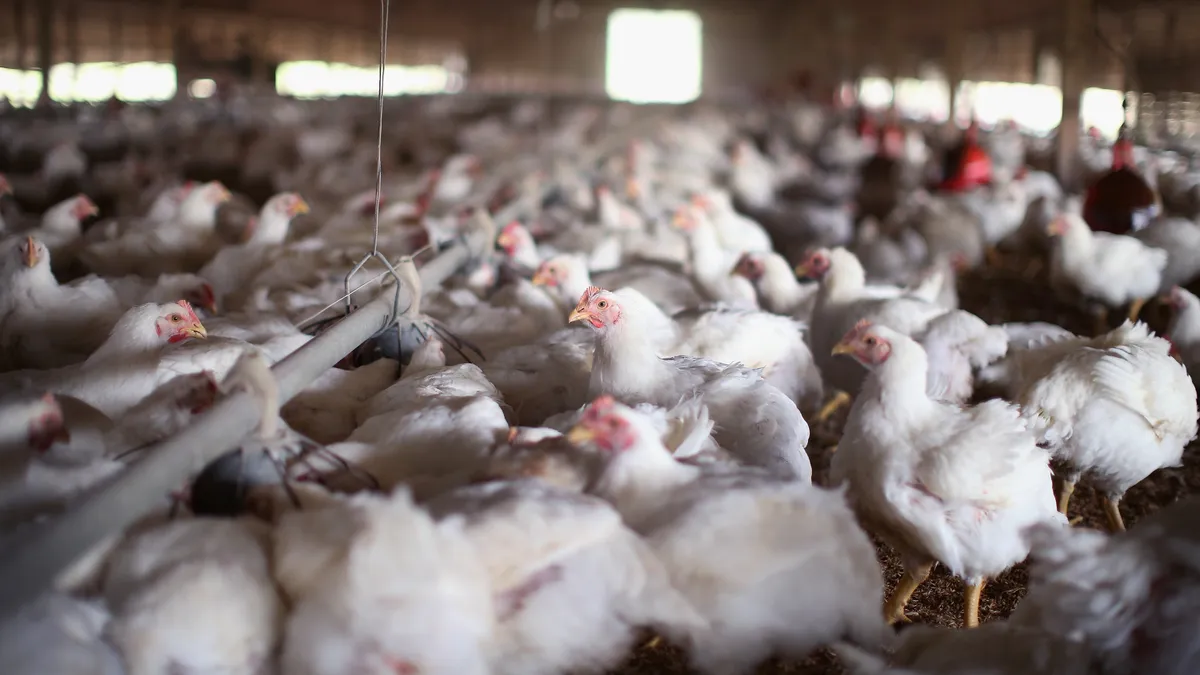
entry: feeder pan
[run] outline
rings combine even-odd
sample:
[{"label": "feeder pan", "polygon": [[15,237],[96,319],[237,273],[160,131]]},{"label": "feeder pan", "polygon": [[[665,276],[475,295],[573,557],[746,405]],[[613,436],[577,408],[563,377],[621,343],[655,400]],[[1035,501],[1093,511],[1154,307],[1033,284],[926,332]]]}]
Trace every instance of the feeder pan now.
[{"label": "feeder pan", "polygon": [[988,185],[992,182],[993,170],[991,157],[978,143],[978,125],[973,120],[965,133],[962,143],[948,152],[945,164],[949,173],[935,189],[946,192],[966,192],[982,186]]}]

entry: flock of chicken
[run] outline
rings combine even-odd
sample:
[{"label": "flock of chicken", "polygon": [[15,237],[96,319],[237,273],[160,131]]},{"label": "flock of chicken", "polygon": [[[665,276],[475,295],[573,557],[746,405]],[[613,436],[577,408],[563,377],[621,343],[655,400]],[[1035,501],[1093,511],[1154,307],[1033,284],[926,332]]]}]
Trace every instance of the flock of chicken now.
[{"label": "flock of chicken", "polygon": [[[90,166],[75,126],[56,126],[40,174],[7,177],[4,190],[45,192],[106,176],[145,215],[96,215],[96,195],[71,197],[33,218],[6,204],[0,262],[0,523],[9,534],[35,527],[113,479],[232,391],[249,390],[263,405],[262,425],[137,523],[89,552],[37,601],[11,612],[0,634],[0,673],[21,674],[527,675],[608,671],[623,663],[645,628],[686,652],[695,671],[715,675],[747,674],[772,654],[794,659],[831,646],[850,672],[906,674],[1181,674],[1200,670],[1200,562],[1194,525],[1200,502],[1181,502],[1124,530],[1120,497],[1157,469],[1179,465],[1197,430],[1197,391],[1186,369],[1200,363],[1200,300],[1181,287],[1200,274],[1200,226],[1191,214],[1164,216],[1133,236],[1093,233],[1051,175],[1024,170],[1020,136],[999,130],[987,139],[997,168],[994,182],[957,195],[922,190],[934,135],[912,126],[901,144],[877,144],[823,108],[796,102],[767,115],[703,107],[666,114],[581,104],[552,109],[536,102],[466,115],[475,100],[431,99],[387,135],[384,198],[375,235],[374,148],[351,131],[371,113],[351,102],[239,101],[210,119],[198,103],[154,113],[133,108],[96,125],[136,140],[163,135],[201,155],[221,153],[234,131],[254,130],[249,150],[224,161],[278,191],[254,214],[220,182],[145,183],[147,158]],[[399,326],[375,336],[289,401],[282,401],[269,368],[338,319],[346,272],[374,245],[391,260],[490,231],[497,246],[409,306]],[[1050,291],[1096,308],[1099,334],[1084,337],[1047,323],[991,325],[957,305],[956,274],[1013,260],[1049,267]],[[895,633],[911,596],[937,562],[964,582],[963,631],[914,626]],[[894,155],[897,205],[885,219],[856,217],[860,167],[878,151]],[[1011,617],[977,627],[985,582],[1031,556],[1029,591]],[[1069,527],[1069,500],[1078,480],[1098,487],[1113,535]],[[816,486],[808,452],[809,421],[822,424],[850,405],[840,440]],[[1176,313],[1168,341],[1135,320],[1143,303],[1162,294]],[[887,597],[871,534],[899,553],[905,576]],[[381,275],[354,292],[353,304],[414,279]],[[1183,174],[1158,179],[1159,189],[1194,190]],[[1129,308],[1131,319],[1112,329],[1106,310]]]}]

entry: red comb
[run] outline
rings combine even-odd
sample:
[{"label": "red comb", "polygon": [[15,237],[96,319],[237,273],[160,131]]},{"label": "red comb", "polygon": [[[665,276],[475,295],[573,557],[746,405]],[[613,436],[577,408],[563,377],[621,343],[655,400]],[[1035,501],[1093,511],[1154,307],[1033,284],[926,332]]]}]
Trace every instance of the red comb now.
[{"label": "red comb", "polygon": [[595,286],[590,286],[585,290],[581,296],[580,303],[585,302],[589,300],[596,295],[604,290],[600,288]]},{"label": "red comb", "polygon": [[192,306],[188,301],[181,299],[175,303],[183,309],[189,319],[194,322],[199,323],[199,319]]}]

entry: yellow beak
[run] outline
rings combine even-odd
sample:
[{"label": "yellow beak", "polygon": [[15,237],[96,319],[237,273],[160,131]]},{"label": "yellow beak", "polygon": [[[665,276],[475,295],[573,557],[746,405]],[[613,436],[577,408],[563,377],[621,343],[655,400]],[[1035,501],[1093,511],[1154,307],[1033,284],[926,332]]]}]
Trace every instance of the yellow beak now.
[{"label": "yellow beak", "polygon": [[200,323],[198,322],[185,329],[185,331],[189,337],[204,339],[208,336],[205,327]]},{"label": "yellow beak", "polygon": [[38,255],[36,240],[31,236],[28,236],[26,244],[27,246],[24,261],[28,268],[32,268],[36,266],[40,259]]},{"label": "yellow beak", "polygon": [[514,245],[515,243],[512,236],[506,233],[501,233],[497,238],[497,243],[502,249],[507,249]]},{"label": "yellow beak", "polygon": [[802,278],[807,278],[809,275],[809,270],[806,264],[802,264],[797,265],[794,269],[794,273],[797,277]]},{"label": "yellow beak", "polygon": [[310,209],[309,205],[302,199],[298,198],[293,204],[290,210],[290,215],[294,216],[309,213]]},{"label": "yellow beak", "polygon": [[688,218],[681,212],[676,212],[672,218],[672,227],[679,229],[686,229],[688,224]]},{"label": "yellow beak", "polygon": [[581,320],[590,319],[592,315],[588,310],[577,308],[572,311],[568,318],[568,323],[573,323]]},{"label": "yellow beak", "polygon": [[537,285],[554,285],[555,281],[554,276],[544,269],[537,270],[532,278],[532,284]]},{"label": "yellow beak", "polygon": [[590,441],[596,436],[591,429],[581,424],[578,424],[570,429],[566,436],[567,441],[573,445],[581,445]]},{"label": "yellow beak", "polygon": [[844,342],[840,342],[835,345],[831,353],[832,355],[847,354],[853,354],[855,350],[851,344]]}]

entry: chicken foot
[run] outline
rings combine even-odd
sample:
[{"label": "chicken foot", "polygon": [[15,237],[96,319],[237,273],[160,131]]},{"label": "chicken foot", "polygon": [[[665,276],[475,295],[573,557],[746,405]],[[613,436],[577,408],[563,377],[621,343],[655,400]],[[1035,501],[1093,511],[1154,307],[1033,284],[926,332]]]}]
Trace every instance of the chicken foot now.
[{"label": "chicken foot", "polygon": [[985,248],[985,261],[989,267],[997,271],[1003,267],[1004,261],[1002,256],[996,246],[990,245]]},{"label": "chicken foot", "polygon": [[906,566],[904,574],[885,606],[884,611],[884,619],[890,626],[899,623],[911,623],[910,619],[905,615],[904,610],[916,589],[927,579],[932,568],[932,563],[926,563],[913,568]]},{"label": "chicken foot", "polygon": [[965,589],[964,598],[964,627],[973,628],[979,626],[979,617],[978,619],[980,601],[983,588],[987,579],[981,579],[976,583],[967,585]]},{"label": "chicken foot", "polygon": [[1068,516],[1068,508],[1070,500],[1075,488],[1075,481],[1063,478],[1058,497],[1058,510],[1063,516]]},{"label": "chicken foot", "polygon": [[1124,532],[1126,529],[1119,508],[1119,503],[1120,497],[1106,497],[1103,502],[1103,506],[1108,523],[1111,532],[1116,533]]},{"label": "chicken foot", "polygon": [[1146,302],[1146,298],[1135,298],[1132,302],[1129,309],[1128,319],[1131,321],[1136,321],[1139,314]]},{"label": "chicken foot", "polygon": [[815,422],[820,423],[828,419],[841,408],[851,402],[851,395],[842,391],[838,391],[831,400],[824,405],[817,414],[815,418]]}]

